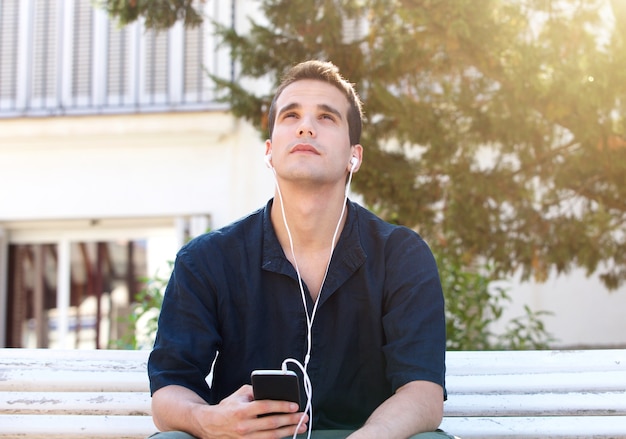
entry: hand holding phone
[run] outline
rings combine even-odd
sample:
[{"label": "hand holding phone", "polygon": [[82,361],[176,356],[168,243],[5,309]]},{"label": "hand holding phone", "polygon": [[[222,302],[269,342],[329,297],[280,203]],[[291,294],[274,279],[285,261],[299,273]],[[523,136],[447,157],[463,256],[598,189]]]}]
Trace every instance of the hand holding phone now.
[{"label": "hand holding phone", "polygon": [[254,370],[251,375],[251,379],[253,390],[254,400],[260,400],[265,399],[281,401],[288,401],[300,404],[300,390],[298,377],[295,372],[287,370]]}]

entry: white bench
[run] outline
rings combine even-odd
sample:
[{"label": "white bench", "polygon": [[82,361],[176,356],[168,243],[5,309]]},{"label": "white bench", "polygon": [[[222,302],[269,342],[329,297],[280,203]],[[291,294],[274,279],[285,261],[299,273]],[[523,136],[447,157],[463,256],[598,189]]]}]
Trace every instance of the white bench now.
[{"label": "white bench", "polygon": [[[626,438],[626,350],[591,350],[579,351],[448,352],[447,384],[449,399],[445,405],[445,417],[442,428],[463,438],[526,438],[541,437],[564,438]],[[156,431],[150,416],[150,401],[146,371],[147,351],[69,351],[14,349],[0,349],[0,438],[144,438]]]}]

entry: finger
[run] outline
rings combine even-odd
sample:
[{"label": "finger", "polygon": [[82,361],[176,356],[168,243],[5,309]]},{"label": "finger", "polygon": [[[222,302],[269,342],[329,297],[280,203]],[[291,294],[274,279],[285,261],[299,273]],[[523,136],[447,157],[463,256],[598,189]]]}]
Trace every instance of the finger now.
[{"label": "finger", "polygon": [[295,413],[299,410],[299,406],[297,403],[285,401],[265,400],[257,400],[252,403],[252,406],[256,412],[257,416],[267,416],[267,415]]},{"label": "finger", "polygon": [[258,429],[262,431],[287,432],[287,435],[293,435],[297,428],[299,433],[307,431],[308,416],[306,414],[299,412],[301,413],[281,414],[269,415],[257,419],[257,423],[255,429]]},{"label": "finger", "polygon": [[291,437],[296,431],[299,433],[306,432],[308,427],[308,415],[301,413],[276,414],[260,417],[256,417],[252,419],[243,420],[238,424],[237,431],[243,435],[250,435],[251,437],[268,438],[282,438]]},{"label": "finger", "polygon": [[293,437],[294,433],[301,434],[306,433],[308,429],[307,423],[302,423],[299,428],[295,425],[285,427],[275,430],[274,432],[278,433],[277,436],[282,438],[284,437],[288,438]]},{"label": "finger", "polygon": [[235,392],[234,391],[233,396],[236,396],[247,402],[253,401],[254,399],[253,393],[252,386],[248,384],[246,384],[241,387]]}]

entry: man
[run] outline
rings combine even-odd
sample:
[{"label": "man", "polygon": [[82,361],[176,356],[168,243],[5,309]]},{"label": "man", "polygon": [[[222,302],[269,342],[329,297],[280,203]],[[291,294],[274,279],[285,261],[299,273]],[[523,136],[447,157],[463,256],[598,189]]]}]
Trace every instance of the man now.
[{"label": "man", "polygon": [[[359,96],[332,63],[308,60],[291,68],[278,88],[269,112],[270,139],[266,141],[266,160],[276,178],[276,195],[266,207],[224,228],[194,239],[180,250],[164,299],[155,346],[149,361],[154,421],[159,430],[184,433],[159,433],[158,438],[282,438],[306,432],[310,422],[316,437],[363,439],[450,437],[436,430],[442,419],[444,395],[445,330],[443,297],[435,261],[425,242],[414,231],[386,223],[346,198],[346,184],[361,165],[364,150],[360,143],[362,111]],[[299,412],[298,404],[284,401],[254,400],[249,376],[254,369],[280,369],[287,358],[301,363],[301,380],[310,379],[312,390],[312,414]],[[212,369],[212,383],[205,380]]]}]

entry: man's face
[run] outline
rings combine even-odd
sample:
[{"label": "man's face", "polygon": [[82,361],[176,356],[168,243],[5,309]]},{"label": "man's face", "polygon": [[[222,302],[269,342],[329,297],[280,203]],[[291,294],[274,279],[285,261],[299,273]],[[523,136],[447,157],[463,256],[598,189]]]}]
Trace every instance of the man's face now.
[{"label": "man's face", "polygon": [[[350,143],[347,116],[349,105],[348,101],[341,91],[332,85],[316,80],[299,80],[286,87],[276,101],[276,118],[272,139],[266,142],[267,152],[272,152],[272,162],[279,176],[287,180],[307,180],[317,184],[343,182],[352,156],[357,154],[360,161],[360,145],[351,147]],[[352,151],[359,148],[356,154]]]}]

